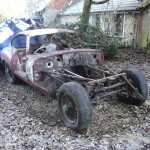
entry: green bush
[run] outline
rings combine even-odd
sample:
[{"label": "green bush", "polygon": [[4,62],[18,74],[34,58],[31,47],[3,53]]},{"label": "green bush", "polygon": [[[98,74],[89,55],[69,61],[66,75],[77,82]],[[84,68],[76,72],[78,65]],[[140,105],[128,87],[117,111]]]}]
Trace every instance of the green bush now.
[{"label": "green bush", "polygon": [[80,24],[82,23],[80,22],[76,23],[73,23],[60,26],[58,27],[72,29],[77,31],[82,43],[83,47],[84,48],[99,49],[103,51],[105,55],[105,58],[112,58],[116,55],[117,51],[117,40],[115,38],[111,37],[110,37],[102,31],[100,27],[96,26]]},{"label": "green bush", "polygon": [[100,27],[96,26],[88,25],[81,24],[80,22],[76,23],[68,24],[65,26],[70,29],[76,30],[79,34],[79,38],[80,37],[84,48],[89,48],[100,49],[104,52],[105,56],[105,58],[111,58],[115,56],[117,52],[117,41],[114,37],[110,37],[102,31]]}]

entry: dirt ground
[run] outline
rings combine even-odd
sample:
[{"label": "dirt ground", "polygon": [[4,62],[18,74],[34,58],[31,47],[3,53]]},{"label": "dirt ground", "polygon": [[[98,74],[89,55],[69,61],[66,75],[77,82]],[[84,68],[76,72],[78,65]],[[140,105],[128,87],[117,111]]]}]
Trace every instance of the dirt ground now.
[{"label": "dirt ground", "polygon": [[[0,91],[9,106],[9,102],[13,103],[18,110],[24,113],[25,117],[33,118],[36,122],[41,122],[40,129],[38,130],[43,130],[44,126],[50,127],[50,132],[49,129],[44,134],[53,135],[58,134],[60,138],[65,141],[69,138],[68,142],[71,141],[70,143],[61,142],[63,146],[61,147],[53,145],[49,145],[41,148],[45,149],[50,148],[64,148],[69,149],[69,144],[72,145],[74,139],[79,139],[79,141],[75,141],[76,145],[71,149],[81,148],[81,147],[89,149],[100,149],[98,148],[107,149],[129,149],[130,147],[133,149],[150,149],[150,99],[149,97],[145,104],[139,107],[134,106],[125,104],[117,100],[116,97],[109,97],[99,101],[99,105],[93,105],[93,111],[92,122],[88,129],[79,133],[65,127],[61,121],[57,109],[57,101],[43,95],[29,86],[25,84],[13,85],[9,84],[5,77],[3,70],[0,73]],[[105,61],[105,64],[111,68],[115,71],[119,71],[123,69],[134,68],[140,70],[144,75],[148,84],[149,90],[149,95],[150,97],[150,56],[131,50],[123,49],[119,50],[117,55],[114,59]],[[25,146],[21,145],[20,146],[18,142],[15,147],[16,150],[18,145],[19,145],[21,149],[26,149]],[[28,144],[28,135],[21,137],[22,139],[25,138]],[[88,145],[89,141],[91,142],[94,141],[93,147]],[[36,147],[36,142],[33,142],[33,147]],[[0,115],[2,115],[2,111],[0,111]],[[5,148],[4,144],[1,148]],[[84,143],[83,140],[88,141]],[[85,144],[84,147],[81,143]],[[35,132],[33,130],[32,134]],[[26,144],[28,148],[30,147]],[[60,132],[62,136],[60,136]]]}]

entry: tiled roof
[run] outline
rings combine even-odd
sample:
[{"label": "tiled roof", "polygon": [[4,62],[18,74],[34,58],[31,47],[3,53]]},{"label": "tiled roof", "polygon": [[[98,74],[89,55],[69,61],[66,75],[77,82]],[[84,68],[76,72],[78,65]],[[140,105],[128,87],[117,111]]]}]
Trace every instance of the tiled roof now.
[{"label": "tiled roof", "polygon": [[56,10],[63,10],[67,7],[72,5],[76,3],[78,0],[53,0],[49,3],[48,7],[49,9]]},{"label": "tiled roof", "polygon": [[[141,3],[141,1],[139,0],[110,0],[109,2],[102,4],[97,4],[99,5],[92,4],[91,11],[92,12],[94,13],[95,12],[112,11],[120,11],[133,10],[137,10],[137,9]],[[85,0],[80,0],[79,2],[74,5],[67,8],[62,12],[61,11],[60,15],[66,15],[81,14],[83,9],[84,1]]]}]

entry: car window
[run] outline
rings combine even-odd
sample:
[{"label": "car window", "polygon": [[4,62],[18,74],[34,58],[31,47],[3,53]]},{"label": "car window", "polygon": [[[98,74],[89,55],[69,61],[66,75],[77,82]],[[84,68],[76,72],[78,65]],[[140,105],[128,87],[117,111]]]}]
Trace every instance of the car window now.
[{"label": "car window", "polygon": [[47,42],[47,40],[43,38],[44,39],[39,38],[39,36],[34,36],[36,37],[31,37],[30,40],[30,47],[33,47],[37,45],[37,44],[44,43],[46,40]]},{"label": "car window", "polygon": [[[18,36],[17,36],[12,40],[11,45],[16,48],[26,48],[26,42],[27,38],[26,35],[20,35]],[[44,40],[48,37],[44,36],[33,36],[35,37],[31,37],[30,40],[30,47],[37,45],[38,43],[42,43],[44,41],[46,41]]]},{"label": "car window", "polygon": [[25,48],[26,46],[26,36],[24,35],[19,35],[21,36],[17,36],[12,40],[11,45],[16,48]]},{"label": "car window", "polygon": [[59,33],[52,35],[51,39],[51,43],[59,42],[60,41],[64,43],[66,43],[70,45],[70,47],[74,48],[78,46],[78,45],[82,45],[80,44],[80,40],[76,34],[72,33]]}]

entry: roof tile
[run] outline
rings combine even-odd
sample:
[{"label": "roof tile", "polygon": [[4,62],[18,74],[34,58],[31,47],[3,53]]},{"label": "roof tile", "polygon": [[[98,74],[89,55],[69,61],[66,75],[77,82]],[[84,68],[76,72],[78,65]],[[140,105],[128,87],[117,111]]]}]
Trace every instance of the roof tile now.
[{"label": "roof tile", "polygon": [[76,3],[78,0],[53,0],[49,3],[48,8],[49,8],[53,10],[63,10],[67,7],[72,5]]},{"label": "roof tile", "polygon": [[[137,0],[111,0],[108,2],[103,4],[99,4],[97,5],[93,4],[91,8],[91,13],[97,12],[112,11],[124,11],[137,10],[139,6],[142,2],[143,1]],[[67,8],[62,12],[61,11],[60,15],[68,15],[81,14],[83,10],[84,0],[78,0],[80,1],[76,3],[77,4],[71,6]]]}]

